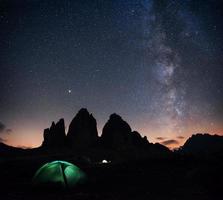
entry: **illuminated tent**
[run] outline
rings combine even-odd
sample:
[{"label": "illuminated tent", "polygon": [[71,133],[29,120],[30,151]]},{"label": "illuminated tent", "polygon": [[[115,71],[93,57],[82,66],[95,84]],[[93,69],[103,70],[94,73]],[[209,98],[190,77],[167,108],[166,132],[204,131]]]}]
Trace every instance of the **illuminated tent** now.
[{"label": "illuminated tent", "polygon": [[39,186],[55,186],[65,188],[70,188],[82,183],[86,180],[86,176],[84,172],[81,169],[74,165],[68,162],[64,161],[52,161],[54,162],[47,163],[38,169],[33,178],[33,184]]}]

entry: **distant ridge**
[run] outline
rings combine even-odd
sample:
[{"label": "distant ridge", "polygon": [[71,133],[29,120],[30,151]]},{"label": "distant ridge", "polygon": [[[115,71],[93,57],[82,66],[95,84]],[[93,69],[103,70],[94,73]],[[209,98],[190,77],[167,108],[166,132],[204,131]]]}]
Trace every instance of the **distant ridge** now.
[{"label": "distant ridge", "polygon": [[223,151],[223,136],[215,135],[211,135],[206,133],[202,134],[201,133],[197,133],[197,134],[192,135],[179,150],[179,152],[186,154],[188,154],[199,157],[208,156],[218,156],[219,154],[223,155],[222,153]]},{"label": "distant ridge", "polygon": [[31,152],[35,152],[35,153],[39,151],[40,149],[41,148],[25,149],[19,147],[15,147],[2,143],[0,143],[0,156],[22,156],[26,154]]}]

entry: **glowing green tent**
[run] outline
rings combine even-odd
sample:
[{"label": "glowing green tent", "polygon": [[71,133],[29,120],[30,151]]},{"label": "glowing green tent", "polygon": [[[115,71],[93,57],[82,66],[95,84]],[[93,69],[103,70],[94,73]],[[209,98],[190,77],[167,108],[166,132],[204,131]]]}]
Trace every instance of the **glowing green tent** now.
[{"label": "glowing green tent", "polygon": [[37,170],[37,171],[34,176],[33,181],[34,185],[43,186],[55,186],[65,188],[70,188],[75,186],[78,184],[82,183],[86,180],[86,176],[84,172],[81,169],[74,165],[68,162],[64,161],[52,161],[54,162],[47,163]]}]

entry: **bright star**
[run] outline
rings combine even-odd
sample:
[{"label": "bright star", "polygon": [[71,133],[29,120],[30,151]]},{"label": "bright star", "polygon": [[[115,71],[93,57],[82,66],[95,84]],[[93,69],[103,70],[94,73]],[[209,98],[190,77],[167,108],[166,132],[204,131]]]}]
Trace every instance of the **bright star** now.
[{"label": "bright star", "polygon": [[68,93],[71,94],[72,90],[70,89],[69,88]]}]

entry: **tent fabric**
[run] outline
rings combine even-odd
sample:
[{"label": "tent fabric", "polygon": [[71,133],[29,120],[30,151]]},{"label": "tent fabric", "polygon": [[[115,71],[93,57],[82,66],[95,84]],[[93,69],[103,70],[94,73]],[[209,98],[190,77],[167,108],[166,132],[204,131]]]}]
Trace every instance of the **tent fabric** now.
[{"label": "tent fabric", "polygon": [[38,169],[34,176],[33,181],[34,185],[58,185],[64,188],[68,188],[76,186],[78,184],[83,183],[86,179],[86,174],[79,168],[73,164],[65,161],[52,161],[54,162],[47,163]]}]

